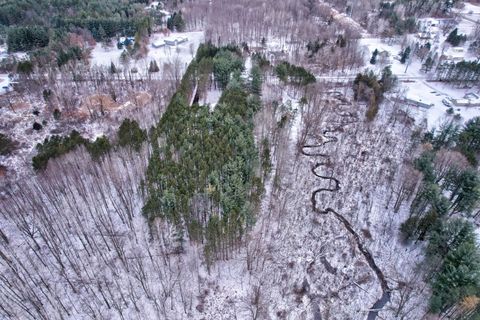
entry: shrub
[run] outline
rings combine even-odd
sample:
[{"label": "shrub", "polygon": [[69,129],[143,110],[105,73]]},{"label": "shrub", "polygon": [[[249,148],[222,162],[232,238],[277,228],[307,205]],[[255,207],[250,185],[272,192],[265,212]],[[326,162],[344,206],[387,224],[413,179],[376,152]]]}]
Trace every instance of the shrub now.
[{"label": "shrub", "polygon": [[34,122],[33,127],[34,130],[38,131],[42,129],[43,127],[40,123],[36,122]]},{"label": "shrub", "polygon": [[14,145],[11,139],[5,135],[0,133],[0,155],[6,155],[10,154],[13,150],[14,149]]},{"label": "shrub", "polygon": [[278,77],[282,81],[286,83],[290,83],[296,85],[307,85],[316,82],[315,76],[304,68],[302,67],[293,65],[285,61],[280,62],[275,68],[275,72]]},{"label": "shrub", "polygon": [[111,145],[109,140],[106,136],[102,136],[97,138],[94,142],[88,143],[86,146],[88,151],[93,159],[96,160],[100,158],[111,150]]}]

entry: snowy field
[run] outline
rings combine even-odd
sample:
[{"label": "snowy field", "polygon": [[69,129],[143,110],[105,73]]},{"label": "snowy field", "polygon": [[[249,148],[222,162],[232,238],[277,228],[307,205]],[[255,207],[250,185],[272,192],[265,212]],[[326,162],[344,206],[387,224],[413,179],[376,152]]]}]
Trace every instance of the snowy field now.
[{"label": "snowy field", "polygon": [[[179,64],[183,68],[191,62],[199,45],[203,42],[204,38],[203,31],[195,31],[193,32],[186,32],[180,33],[174,32],[166,35],[162,33],[156,33],[150,38],[150,42],[148,46],[148,54],[145,58],[137,60],[131,60],[128,66],[131,69],[135,67],[138,69],[139,73],[144,75],[148,73],[148,67],[151,61],[155,60],[160,68],[165,63]],[[102,66],[109,67],[112,62],[118,67],[122,66],[120,59],[123,49],[118,49],[116,46],[107,48],[103,47],[99,42],[91,52],[91,62],[92,66]],[[186,37],[189,41],[175,46],[164,46],[160,48],[155,48],[151,45],[154,43],[163,42],[164,39]]]}]

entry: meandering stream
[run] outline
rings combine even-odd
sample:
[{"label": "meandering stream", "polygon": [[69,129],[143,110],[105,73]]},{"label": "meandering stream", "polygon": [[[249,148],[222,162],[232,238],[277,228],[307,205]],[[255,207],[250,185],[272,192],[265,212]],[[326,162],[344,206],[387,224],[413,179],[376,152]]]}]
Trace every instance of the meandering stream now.
[{"label": "meandering stream", "polygon": [[[370,268],[374,271],[383,291],[381,298],[376,301],[370,310],[367,316],[367,320],[375,320],[379,312],[390,300],[391,291],[382,271],[377,265],[372,255],[362,242],[358,234],[346,218],[335,210],[329,207],[322,209],[318,207],[317,198],[317,194],[324,192],[337,192],[340,188],[341,181],[331,176],[323,176],[316,171],[323,166],[330,167],[332,164],[330,155],[321,152],[321,150],[326,144],[338,142],[338,138],[329,134],[342,131],[346,125],[354,123],[358,121],[356,115],[350,112],[338,112],[337,115],[341,118],[340,125],[323,130],[323,141],[317,144],[306,144],[302,146],[301,153],[306,156],[313,157],[321,157],[325,161],[315,163],[311,170],[317,178],[328,181],[328,187],[318,188],[313,191],[311,197],[311,202],[313,211],[319,214],[331,214],[342,223],[345,228],[353,237],[359,250],[365,258]],[[333,183],[333,187],[329,186]]]}]

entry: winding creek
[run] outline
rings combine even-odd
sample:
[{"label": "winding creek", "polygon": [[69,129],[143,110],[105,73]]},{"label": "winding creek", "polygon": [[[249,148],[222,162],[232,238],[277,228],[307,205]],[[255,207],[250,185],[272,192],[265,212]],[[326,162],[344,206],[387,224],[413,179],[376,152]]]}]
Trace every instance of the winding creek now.
[{"label": "winding creek", "polygon": [[[364,256],[369,266],[375,273],[383,292],[382,296],[377,300],[371,308],[367,316],[367,320],[375,320],[380,310],[390,301],[391,295],[391,290],[382,271],[377,265],[372,255],[362,242],[360,237],[346,218],[335,210],[329,207],[322,209],[318,208],[317,198],[317,194],[324,192],[337,192],[340,188],[340,181],[334,177],[321,175],[316,171],[322,167],[330,167],[332,164],[330,155],[320,152],[320,151],[326,144],[339,142],[336,137],[328,134],[339,132],[343,132],[343,128],[347,125],[358,121],[357,116],[350,112],[340,112],[336,114],[342,118],[338,126],[324,130],[323,135],[323,141],[317,144],[306,144],[302,146],[301,153],[306,156],[313,157],[320,157],[325,160],[322,162],[316,162],[311,169],[312,173],[318,178],[328,182],[328,188],[318,188],[313,191],[311,197],[312,210],[316,213],[321,214],[332,214],[336,219],[342,223],[345,228],[353,237],[358,249]],[[333,187],[329,186],[333,183]]]}]

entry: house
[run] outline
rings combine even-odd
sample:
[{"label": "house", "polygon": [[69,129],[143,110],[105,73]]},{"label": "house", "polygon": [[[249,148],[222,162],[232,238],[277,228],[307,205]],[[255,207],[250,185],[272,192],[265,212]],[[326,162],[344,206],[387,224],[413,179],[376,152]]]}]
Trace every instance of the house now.
[{"label": "house", "polygon": [[179,45],[188,41],[188,38],[186,37],[175,37],[177,38],[170,37],[172,38],[168,38],[157,40],[152,43],[152,47],[157,48],[161,48],[167,46],[175,46]]},{"label": "house", "polygon": [[416,34],[416,37],[420,40],[422,40],[426,41],[438,38],[440,29],[439,28],[440,21],[436,19],[431,18],[427,18],[425,19],[419,19],[418,27],[419,33]]},{"label": "house", "polygon": [[172,46],[176,46],[180,44],[184,43],[188,41],[188,38],[184,37],[179,37],[175,38],[168,38],[164,40],[164,43],[167,45]]}]

